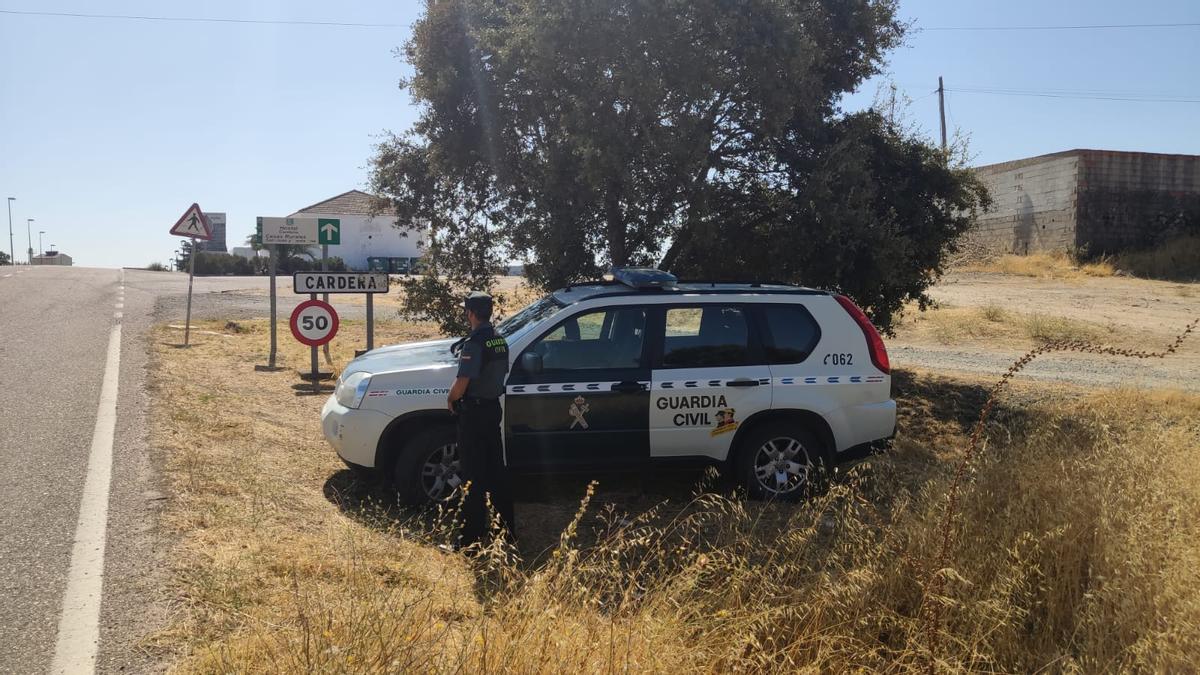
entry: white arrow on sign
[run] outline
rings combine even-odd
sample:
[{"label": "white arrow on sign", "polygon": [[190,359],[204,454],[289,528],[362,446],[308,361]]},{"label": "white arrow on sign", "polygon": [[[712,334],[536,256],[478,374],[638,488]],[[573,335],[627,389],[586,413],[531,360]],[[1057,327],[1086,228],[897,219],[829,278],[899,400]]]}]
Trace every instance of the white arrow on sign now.
[{"label": "white arrow on sign", "polygon": [[331,223],[327,221],[322,227],[323,232],[327,238],[332,237],[332,235],[338,232],[338,228]]}]

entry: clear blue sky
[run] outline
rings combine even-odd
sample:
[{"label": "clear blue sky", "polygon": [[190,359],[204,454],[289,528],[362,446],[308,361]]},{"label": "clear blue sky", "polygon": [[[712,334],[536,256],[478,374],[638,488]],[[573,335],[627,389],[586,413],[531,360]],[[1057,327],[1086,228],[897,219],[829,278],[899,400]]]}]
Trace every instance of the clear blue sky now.
[{"label": "clear blue sky", "polygon": [[[193,200],[207,210],[228,212],[231,245],[245,239],[258,215],[281,215],[363,184],[372,146],[381,131],[406,129],[415,117],[407,95],[396,87],[406,67],[392,52],[404,42],[422,3],[363,0],[334,4],[312,0],[174,2],[121,0],[0,0],[0,10],[333,21],[400,24],[400,29],[133,21],[0,14],[0,202],[12,195],[18,258],[24,258],[26,218],[34,218],[34,248],[38,231],[83,266],[139,265],[168,259],[178,243],[166,231]],[[954,91],[968,88],[1133,98],[1200,99],[1200,28],[1045,31],[922,31],[891,56],[888,79],[915,100],[908,114],[932,138],[937,132],[936,76],[946,77],[948,124],[968,134],[975,163],[989,163],[1078,147],[1200,154],[1200,104],[1002,95]],[[1177,23],[1200,22],[1200,5],[1193,0],[1162,0],[1158,2],[1010,0],[1006,2],[901,0],[901,13],[919,27]],[[850,109],[869,104],[880,82],[874,80],[845,102]],[[7,213],[0,211],[0,230],[7,230]]]}]

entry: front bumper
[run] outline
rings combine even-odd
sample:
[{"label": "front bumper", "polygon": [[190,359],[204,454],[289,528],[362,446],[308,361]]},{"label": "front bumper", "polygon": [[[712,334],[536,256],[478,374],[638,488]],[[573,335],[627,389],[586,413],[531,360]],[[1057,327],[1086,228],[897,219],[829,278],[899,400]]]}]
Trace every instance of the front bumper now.
[{"label": "front bumper", "polygon": [[360,466],[370,468],[375,466],[375,457],[379,440],[392,418],[382,412],[347,408],[339,404],[334,396],[330,396],[322,409],[321,418],[323,435],[344,461]]}]

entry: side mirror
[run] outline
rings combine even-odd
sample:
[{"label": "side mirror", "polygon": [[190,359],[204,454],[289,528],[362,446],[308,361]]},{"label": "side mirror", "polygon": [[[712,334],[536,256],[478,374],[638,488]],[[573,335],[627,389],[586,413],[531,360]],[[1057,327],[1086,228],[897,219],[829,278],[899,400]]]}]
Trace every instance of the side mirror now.
[{"label": "side mirror", "polygon": [[540,374],[543,369],[543,365],[542,356],[535,352],[524,352],[521,357],[521,366],[523,371],[530,374]]}]

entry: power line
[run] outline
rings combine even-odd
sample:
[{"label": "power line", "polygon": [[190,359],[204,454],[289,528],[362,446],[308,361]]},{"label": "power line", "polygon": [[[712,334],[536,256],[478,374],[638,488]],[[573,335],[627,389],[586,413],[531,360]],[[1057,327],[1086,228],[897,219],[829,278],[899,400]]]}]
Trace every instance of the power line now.
[{"label": "power line", "polygon": [[409,28],[406,24],[383,23],[365,23],[326,21],[246,19],[200,17],[99,14],[35,11],[0,10],[0,14],[68,18],[125,20],[203,23],[312,26],[366,28]]},{"label": "power line", "polygon": [[1165,98],[1077,94],[1057,93],[1046,91],[1038,91],[1032,90],[1022,91],[976,88],[963,88],[946,89],[960,93],[1051,98],[1086,100],[1098,100],[1167,103],[1200,103],[1200,99],[1180,98]]},{"label": "power line", "polygon": [[1182,23],[1125,24],[1079,25],[1016,26],[952,26],[918,27],[919,30],[928,31],[1037,31],[1131,29],[1184,28],[1200,27],[1200,23],[1192,22]]}]

